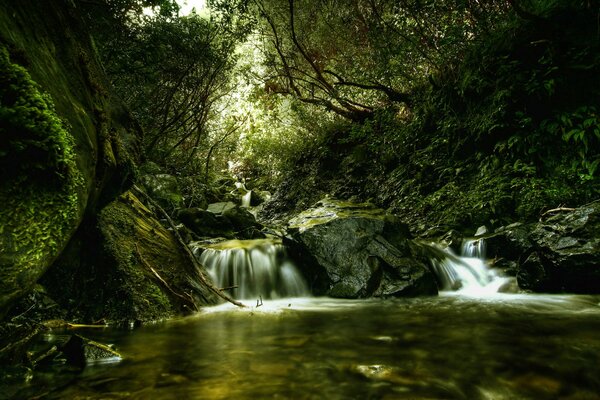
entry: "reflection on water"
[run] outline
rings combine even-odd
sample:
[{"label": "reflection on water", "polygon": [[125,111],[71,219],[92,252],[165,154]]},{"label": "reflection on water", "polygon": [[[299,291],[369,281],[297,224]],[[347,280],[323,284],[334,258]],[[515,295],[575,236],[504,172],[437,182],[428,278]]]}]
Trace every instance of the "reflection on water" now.
[{"label": "reflection on water", "polygon": [[[445,294],[440,297],[378,301],[356,301],[324,299],[288,299],[269,302],[250,311],[223,305],[194,316],[129,331],[110,330],[88,333],[93,339],[113,343],[127,358],[117,365],[88,367],[68,385],[51,390],[45,398],[266,399],[593,399],[600,397],[600,298],[589,296],[556,296],[500,295],[484,300]],[[42,384],[34,378],[22,396],[43,392]]]}]

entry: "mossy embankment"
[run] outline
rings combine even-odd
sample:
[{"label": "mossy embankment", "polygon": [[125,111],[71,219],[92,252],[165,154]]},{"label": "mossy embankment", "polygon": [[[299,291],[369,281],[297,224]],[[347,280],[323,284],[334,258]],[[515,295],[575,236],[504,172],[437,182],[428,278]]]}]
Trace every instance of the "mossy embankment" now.
[{"label": "mossy embankment", "polygon": [[596,17],[586,6],[570,6],[566,3],[541,10],[538,19],[526,20],[514,15],[472,44],[460,63],[450,65],[430,76],[429,83],[412,93],[413,103],[410,108],[382,110],[372,119],[362,124],[336,123],[323,133],[321,141],[304,149],[298,157],[290,161],[288,174],[264,215],[271,218],[281,218],[291,211],[299,211],[325,195],[371,201],[399,215],[420,233],[456,228],[469,231],[481,224],[496,226],[517,220],[524,221],[536,220],[544,210],[561,206],[575,207],[598,197],[600,193],[600,42]]},{"label": "mossy embankment", "polygon": [[110,85],[98,60],[94,45],[81,16],[80,3],[66,0],[48,2],[2,1],[0,5],[0,213],[0,318],[27,310],[18,301],[41,282],[32,298],[50,295],[63,310],[61,315],[87,322],[103,319],[108,322],[147,321],[178,314],[215,300],[201,288],[191,286],[187,278],[192,274],[172,234],[163,228],[151,212],[130,193],[120,197],[135,182],[142,131],[120,101],[112,95]]},{"label": "mossy embankment", "polygon": [[198,281],[194,267],[186,257],[171,231],[162,226],[152,211],[139,200],[134,191],[127,191],[99,212],[95,226],[82,226],[80,233],[41,281],[50,296],[63,308],[68,310],[67,320],[89,322],[101,320],[113,323],[144,322],[166,318],[195,311],[202,305],[217,303],[215,295],[194,281]]}]

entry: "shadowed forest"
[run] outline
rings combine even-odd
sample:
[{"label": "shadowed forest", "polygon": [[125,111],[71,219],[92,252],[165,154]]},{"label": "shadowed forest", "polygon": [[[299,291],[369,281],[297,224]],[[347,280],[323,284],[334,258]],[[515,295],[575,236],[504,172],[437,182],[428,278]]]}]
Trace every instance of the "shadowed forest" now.
[{"label": "shadowed forest", "polygon": [[[600,284],[600,2],[593,0],[57,0],[41,2],[0,0],[0,398],[314,398],[591,399],[600,397],[598,323]],[[258,332],[258,350],[245,341]]]}]

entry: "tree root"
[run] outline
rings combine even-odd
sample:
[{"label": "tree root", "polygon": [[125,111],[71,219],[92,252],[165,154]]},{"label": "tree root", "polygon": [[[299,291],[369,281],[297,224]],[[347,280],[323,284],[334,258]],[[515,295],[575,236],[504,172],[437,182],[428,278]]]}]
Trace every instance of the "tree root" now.
[{"label": "tree root", "polygon": [[198,312],[198,308],[194,300],[188,293],[184,293],[187,297],[181,294],[176,292],[158,273],[142,256],[137,243],[135,245],[137,254],[140,260],[145,267],[149,269],[160,282],[174,295],[180,298],[186,302],[192,305],[193,309],[197,310]]},{"label": "tree root", "polygon": [[219,297],[226,301],[231,303],[239,307],[247,307],[244,304],[235,300],[213,285],[204,275],[202,271],[202,267],[197,260],[187,245],[183,240],[170,216],[166,212],[166,211],[136,185],[134,185],[133,189],[144,197],[148,202],[151,205],[163,215],[171,229],[178,243],[186,255],[189,262],[194,268],[194,273],[200,280],[203,285]]}]

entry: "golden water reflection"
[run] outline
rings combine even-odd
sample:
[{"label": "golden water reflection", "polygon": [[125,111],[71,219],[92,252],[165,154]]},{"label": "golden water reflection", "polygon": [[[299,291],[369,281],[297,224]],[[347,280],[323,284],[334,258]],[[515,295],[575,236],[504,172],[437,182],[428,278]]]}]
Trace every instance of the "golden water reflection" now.
[{"label": "golden water reflection", "polygon": [[594,399],[600,397],[600,298],[589,296],[544,296],[501,295],[487,300],[451,296],[385,301],[347,301],[327,299],[297,299],[268,302],[261,308],[240,310],[224,305],[190,317],[157,324],[130,331],[109,330],[91,333],[94,339],[114,344],[126,358],[121,364],[88,368],[69,385],[50,390],[46,398],[222,399],[570,399]]}]

